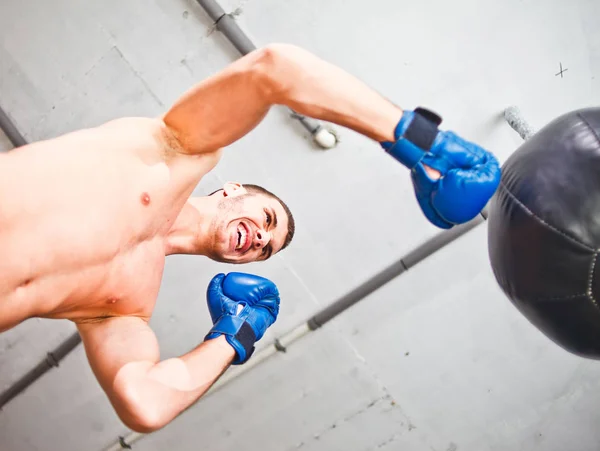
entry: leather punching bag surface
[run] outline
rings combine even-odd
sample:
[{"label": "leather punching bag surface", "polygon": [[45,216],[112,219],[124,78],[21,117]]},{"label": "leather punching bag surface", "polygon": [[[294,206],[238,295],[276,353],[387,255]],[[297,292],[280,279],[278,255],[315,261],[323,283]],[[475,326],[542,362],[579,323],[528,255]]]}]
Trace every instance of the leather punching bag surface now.
[{"label": "leather punching bag surface", "polygon": [[494,274],[501,288],[519,310],[550,339],[568,351],[587,358],[600,359],[600,108],[589,108],[565,114],[547,125],[521,146],[504,164],[501,184],[490,205],[488,221],[488,237],[489,255]]}]

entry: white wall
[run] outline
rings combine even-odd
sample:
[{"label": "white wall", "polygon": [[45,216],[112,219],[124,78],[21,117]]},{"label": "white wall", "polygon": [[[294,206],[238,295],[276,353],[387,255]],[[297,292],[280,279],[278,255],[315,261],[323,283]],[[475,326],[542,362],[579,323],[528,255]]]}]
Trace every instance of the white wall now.
[{"label": "white wall", "polygon": [[[486,225],[482,225],[320,329],[197,404],[168,427],[133,444],[138,450],[326,450],[497,451],[501,450],[590,451],[599,449],[600,364],[571,356],[554,345],[522,318],[497,288],[487,261]],[[429,106],[444,115],[444,125],[494,151],[502,161],[522,142],[501,119],[503,108],[516,103],[536,127],[569,110],[600,103],[600,3],[595,0],[477,0],[373,1],[328,0],[223,1],[227,11],[242,6],[237,20],[258,45],[276,41],[296,43],[348,70],[403,107]],[[225,66],[239,55],[220,33],[210,32],[211,22],[194,1],[174,0],[79,2],[72,0],[4,0],[0,5],[0,102],[28,141],[36,141],[123,115],[154,115],[164,111],[188,86]],[[263,184],[288,201],[298,220],[296,243],[270,262],[237,268],[275,279],[284,298],[280,317],[263,340],[263,346],[438,232],[420,215],[406,171],[366,138],[338,127],[343,143],[327,153],[313,148],[303,128],[276,107],[259,128],[227,150],[221,163],[196,189],[199,195],[230,179]],[[79,349],[0,412],[0,450],[101,450],[128,432],[116,418]],[[210,325],[204,302],[205,285],[215,273],[231,268],[192,256],[169,257],[153,325],[164,357],[185,353],[201,340]],[[69,322],[31,320],[0,336],[0,387],[7,387],[74,330]],[[555,76],[561,63],[568,69],[563,78]]]}]

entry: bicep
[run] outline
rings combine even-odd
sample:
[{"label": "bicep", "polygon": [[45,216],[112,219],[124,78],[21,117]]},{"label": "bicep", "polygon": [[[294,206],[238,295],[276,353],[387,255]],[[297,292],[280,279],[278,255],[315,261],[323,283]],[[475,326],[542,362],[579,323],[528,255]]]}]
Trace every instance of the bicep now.
[{"label": "bicep", "polygon": [[88,360],[93,371],[100,384],[111,400],[115,401],[115,389],[114,382],[119,372],[128,364],[134,364],[150,368],[159,361],[159,346],[155,334],[144,320],[136,317],[114,317],[95,323],[78,324],[78,329],[82,339]]},{"label": "bicep", "polygon": [[268,86],[264,82],[265,51],[257,50],[237,60],[219,72],[197,84],[181,96],[166,114],[163,119],[167,127],[171,130],[186,153],[197,154],[213,152],[238,140],[258,125],[266,115],[272,104],[269,98]]}]

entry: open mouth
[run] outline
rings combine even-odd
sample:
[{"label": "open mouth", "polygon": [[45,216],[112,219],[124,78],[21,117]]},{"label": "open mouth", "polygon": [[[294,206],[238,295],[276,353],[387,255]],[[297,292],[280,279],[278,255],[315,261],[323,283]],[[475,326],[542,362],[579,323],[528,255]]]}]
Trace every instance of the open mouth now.
[{"label": "open mouth", "polygon": [[237,240],[235,250],[242,253],[246,252],[250,248],[251,242],[251,235],[250,230],[248,226],[242,222],[240,222],[237,227]]}]

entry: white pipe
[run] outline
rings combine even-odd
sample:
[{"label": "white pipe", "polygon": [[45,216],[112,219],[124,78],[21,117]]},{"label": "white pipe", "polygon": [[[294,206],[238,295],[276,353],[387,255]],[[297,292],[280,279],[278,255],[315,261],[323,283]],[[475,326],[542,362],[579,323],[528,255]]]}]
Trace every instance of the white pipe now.
[{"label": "white pipe", "polygon": [[533,136],[536,132],[535,128],[532,126],[525,120],[517,106],[512,106],[505,109],[504,113],[504,117],[508,124],[520,135],[523,140],[527,140]]}]

